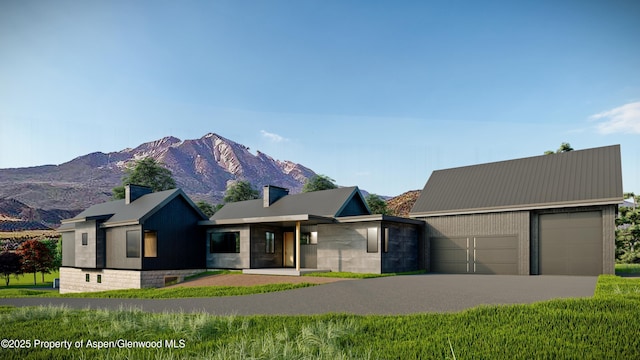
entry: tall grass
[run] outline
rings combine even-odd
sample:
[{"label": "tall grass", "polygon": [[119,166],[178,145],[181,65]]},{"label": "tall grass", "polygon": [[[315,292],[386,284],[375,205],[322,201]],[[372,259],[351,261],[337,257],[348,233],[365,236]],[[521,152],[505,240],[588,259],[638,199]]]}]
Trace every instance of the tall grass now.
[{"label": "tall grass", "polygon": [[483,306],[453,314],[422,314],[402,316],[359,316],[343,314],[330,314],[318,316],[212,316],[203,313],[189,314],[172,313],[152,314],[137,309],[103,310],[72,310],[62,307],[18,308],[0,307],[0,338],[58,340],[114,340],[151,341],[177,339],[185,340],[185,348],[164,347],[160,349],[74,349],[70,350],[22,349],[0,349],[0,358],[30,359],[97,358],[130,359],[527,359],[535,358],[565,359],[640,359],[640,299],[636,294],[640,279],[622,279],[611,276],[600,276],[594,298],[553,300],[529,305]]}]

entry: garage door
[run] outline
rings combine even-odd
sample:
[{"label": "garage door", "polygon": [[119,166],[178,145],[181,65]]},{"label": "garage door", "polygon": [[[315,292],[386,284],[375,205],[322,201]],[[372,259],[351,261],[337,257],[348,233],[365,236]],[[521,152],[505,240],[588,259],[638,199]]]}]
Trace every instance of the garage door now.
[{"label": "garage door", "polygon": [[518,247],[517,236],[490,236],[476,237],[471,236],[456,238],[431,238],[431,272],[459,274],[464,273],[489,274],[518,274]]},{"label": "garage door", "polygon": [[575,213],[542,214],[539,218],[540,237],[539,242],[539,273],[543,275],[599,275],[602,271],[602,238],[602,217],[601,212],[579,212]]}]

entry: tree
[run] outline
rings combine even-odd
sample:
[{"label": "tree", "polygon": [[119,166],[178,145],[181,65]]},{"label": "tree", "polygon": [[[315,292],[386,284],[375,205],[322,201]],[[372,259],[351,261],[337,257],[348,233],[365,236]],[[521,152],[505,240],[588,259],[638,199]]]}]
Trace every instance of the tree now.
[{"label": "tree", "polygon": [[308,179],[307,179],[303,187],[302,192],[308,192],[319,191],[323,190],[334,189],[338,187],[335,183],[335,180],[325,175],[315,175]]},{"label": "tree", "polygon": [[370,194],[365,197],[367,205],[373,214],[389,215],[389,210],[388,210],[386,201],[378,195],[374,194]]},{"label": "tree", "polygon": [[217,205],[216,208],[207,202],[203,201],[198,201],[196,204],[201,211],[208,217],[209,217],[213,216],[218,209],[219,209]]},{"label": "tree", "polygon": [[562,142],[560,146],[555,152],[550,150],[545,151],[544,154],[544,155],[548,155],[556,153],[562,153],[572,151],[574,150],[569,143],[565,142]]},{"label": "tree", "polygon": [[0,275],[4,278],[6,286],[9,286],[11,274],[16,277],[22,273],[22,264],[20,255],[19,255],[14,252],[5,251],[5,252],[0,253]]},{"label": "tree", "polygon": [[53,257],[48,247],[42,242],[38,240],[29,240],[22,243],[16,251],[17,254],[21,256],[22,260],[22,271],[26,273],[34,273],[34,286],[36,283],[36,273],[41,271],[44,283],[44,273],[49,273],[51,270],[53,261]]},{"label": "tree", "polygon": [[[615,233],[616,237],[616,259],[621,262],[626,263],[640,263],[640,209],[636,207],[629,207],[621,206],[619,209],[619,214],[616,220],[616,229]],[[637,202],[637,198],[632,196],[635,204]]]},{"label": "tree", "polygon": [[151,188],[154,192],[172,189],[176,188],[176,184],[169,169],[165,168],[163,164],[150,157],[149,157],[136,161],[133,165],[129,166],[125,169],[125,175],[122,180],[122,185],[112,189],[113,197],[115,199],[125,199],[125,190],[124,186],[128,184],[133,184],[147,186]]},{"label": "tree", "polygon": [[257,199],[259,198],[259,192],[255,189],[253,187],[250,182],[245,180],[241,180],[231,184],[227,188],[223,201],[227,203],[243,201]]},{"label": "tree", "polygon": [[52,261],[50,270],[54,271],[62,266],[62,241],[61,237],[57,238],[48,238],[41,241],[48,247],[50,252],[52,255]]}]

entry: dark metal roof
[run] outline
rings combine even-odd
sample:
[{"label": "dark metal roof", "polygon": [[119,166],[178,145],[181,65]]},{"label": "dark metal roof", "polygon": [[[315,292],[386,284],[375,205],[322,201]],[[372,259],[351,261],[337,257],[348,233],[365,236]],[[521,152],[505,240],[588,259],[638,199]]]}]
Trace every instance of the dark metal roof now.
[{"label": "dark metal roof", "polygon": [[[340,216],[342,211],[352,202],[361,203],[367,209],[365,200],[357,187],[347,187],[335,189],[311,192],[284,196],[273,203],[268,207],[264,207],[262,199],[251,200],[227,204],[210,218],[212,223],[230,223],[235,222],[240,223],[277,221],[301,215],[309,215],[324,218],[332,218]],[[361,215],[368,214],[368,210]]]},{"label": "dark metal roof", "polygon": [[623,199],[620,145],[611,146],[547,155],[434,171],[427,182],[421,194],[410,213],[410,217],[509,210],[604,204],[619,204]]},{"label": "dark metal roof", "polygon": [[129,204],[125,204],[125,200],[118,200],[94,205],[82,212],[72,219],[63,220],[63,224],[79,222],[89,220],[101,219],[108,220],[102,225],[107,227],[134,223],[137,224],[141,223],[172,200],[178,196],[182,196],[200,215],[203,219],[207,218],[180,188],[153,193],[142,196]]}]

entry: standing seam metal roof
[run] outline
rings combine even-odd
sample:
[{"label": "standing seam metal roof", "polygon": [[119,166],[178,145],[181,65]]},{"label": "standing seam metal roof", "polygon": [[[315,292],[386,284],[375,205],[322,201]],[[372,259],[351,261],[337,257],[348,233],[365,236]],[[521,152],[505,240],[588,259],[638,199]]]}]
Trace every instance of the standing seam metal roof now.
[{"label": "standing seam metal roof", "polygon": [[210,220],[246,219],[247,218],[260,218],[297,215],[304,214],[326,217],[335,217],[354,196],[358,197],[366,204],[357,186],[289,195],[282,197],[268,207],[264,207],[262,199],[244,201],[227,204],[212,216]]},{"label": "standing seam metal roof", "polygon": [[434,171],[425,186],[419,198],[412,209],[410,216],[431,215],[466,212],[521,208],[543,208],[551,205],[558,206],[562,205],[573,206],[601,203],[620,203],[622,199],[622,181],[620,145],[609,146],[477,165]]}]

